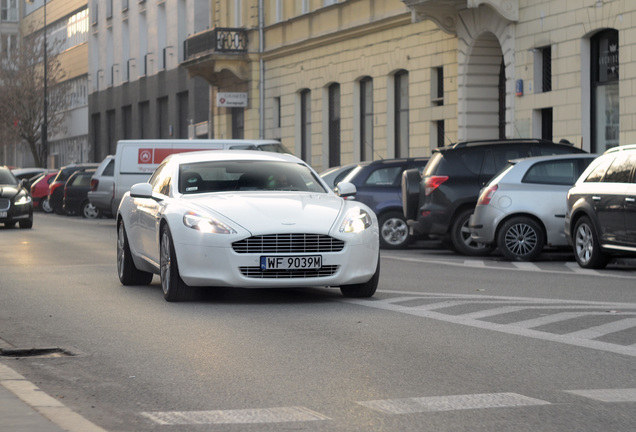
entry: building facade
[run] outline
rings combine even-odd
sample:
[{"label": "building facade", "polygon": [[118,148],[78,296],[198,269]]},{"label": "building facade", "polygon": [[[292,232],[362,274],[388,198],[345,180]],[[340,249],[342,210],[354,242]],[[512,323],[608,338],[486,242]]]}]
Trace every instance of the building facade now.
[{"label": "building facade", "polygon": [[179,67],[185,58],[184,49],[185,41],[188,36],[209,27],[210,0],[90,0],[90,52],[89,56],[90,72],[89,84],[90,134],[97,161],[109,154],[115,154],[117,140],[136,138],[207,138],[212,132],[208,130],[210,85],[202,79],[189,77],[186,69]]},{"label": "building facade", "polygon": [[[52,168],[74,163],[92,161],[94,156],[88,134],[88,15],[88,5],[86,0],[34,0],[24,3],[24,15],[21,20],[20,25],[23,37],[28,37],[45,29],[47,39],[56,50],[51,54],[57,56],[64,76],[63,80],[64,88],[68,88],[66,109],[64,113],[64,125],[56,132],[51,131],[48,137],[49,153],[48,166]],[[54,92],[55,88],[47,90]]]},{"label": "building facade", "polygon": [[[0,68],[4,59],[9,59],[14,55],[19,39],[19,19],[20,13],[18,0],[0,0]],[[3,143],[4,145],[0,146],[0,165],[9,165],[13,166],[22,165],[23,161],[22,155],[18,151],[17,143]],[[28,159],[23,162],[30,162]]]}]

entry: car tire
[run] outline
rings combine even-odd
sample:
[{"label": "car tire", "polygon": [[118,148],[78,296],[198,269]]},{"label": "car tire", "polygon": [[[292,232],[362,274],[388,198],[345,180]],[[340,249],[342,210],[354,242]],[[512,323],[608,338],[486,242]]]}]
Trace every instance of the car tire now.
[{"label": "car tire", "polygon": [[161,229],[160,252],[160,268],[161,284],[165,300],[169,302],[175,302],[185,300],[190,291],[190,287],[181,279],[178,268],[178,264],[169,227],[165,224]]},{"label": "car tire", "polygon": [[545,235],[544,230],[539,223],[532,219],[527,217],[514,217],[504,222],[498,232],[497,237],[497,245],[502,254],[508,259],[512,261],[531,261],[537,258],[542,252],[545,242]]},{"label": "car tire", "polygon": [[575,224],[573,239],[573,247],[575,258],[580,267],[590,269],[602,269],[606,267],[609,261],[610,256],[601,250],[597,235],[593,225],[588,217],[581,217]]},{"label": "car tire", "polygon": [[33,215],[31,212],[28,219],[19,221],[19,225],[21,229],[28,229],[32,228],[33,224]]},{"label": "car tire", "polygon": [[40,202],[40,207],[43,212],[49,214],[53,212],[53,208],[52,208],[49,200],[48,197],[47,198],[43,198]]},{"label": "car tire", "polygon": [[451,225],[450,240],[451,240],[454,251],[463,255],[470,256],[484,256],[488,255],[494,250],[493,246],[473,241],[468,227],[469,219],[473,212],[471,207],[460,212]]},{"label": "car tire", "polygon": [[404,216],[400,211],[390,211],[379,216],[378,220],[380,227],[380,247],[387,249],[399,249],[404,248],[410,244],[412,239],[409,233],[409,229]]},{"label": "car tire", "polygon": [[419,169],[415,168],[413,169],[405,170],[402,174],[402,181],[401,186],[403,210],[404,215],[407,220],[415,220],[417,216],[417,212],[419,204],[420,189],[421,175]]},{"label": "car tire", "polygon": [[80,213],[81,214],[83,218],[94,219],[100,218],[101,216],[101,210],[96,207],[89,201],[84,201],[81,206]]},{"label": "car tire", "polygon": [[341,292],[344,297],[353,298],[364,298],[371,297],[375,294],[379,282],[380,268],[380,259],[378,255],[378,260],[375,273],[370,280],[364,283],[347,285],[344,285],[340,287]]},{"label": "car tire", "polygon": [[121,283],[126,286],[135,285],[150,285],[154,274],[147,272],[138,270],[134,264],[126,232],[123,221],[120,221],[117,229],[117,269],[119,278]]}]

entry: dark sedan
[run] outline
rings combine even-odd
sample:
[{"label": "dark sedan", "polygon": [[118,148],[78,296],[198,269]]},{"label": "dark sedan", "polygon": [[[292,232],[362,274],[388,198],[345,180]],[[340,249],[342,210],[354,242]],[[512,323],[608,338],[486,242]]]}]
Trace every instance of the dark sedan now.
[{"label": "dark sedan", "polygon": [[11,227],[18,223],[21,228],[32,228],[33,222],[33,203],[27,187],[27,180],[18,180],[7,167],[0,167],[0,223],[4,223],[5,227]]}]

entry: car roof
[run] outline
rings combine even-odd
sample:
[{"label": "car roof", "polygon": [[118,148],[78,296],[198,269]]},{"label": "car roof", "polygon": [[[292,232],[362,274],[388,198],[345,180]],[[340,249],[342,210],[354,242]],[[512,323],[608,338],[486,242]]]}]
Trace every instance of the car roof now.
[{"label": "car roof", "polygon": [[632,150],[636,149],[636,144],[632,144],[628,145],[621,145],[614,147],[611,148],[605,151],[603,154],[615,153],[616,152],[623,151]]},{"label": "car roof", "polygon": [[433,151],[443,152],[451,150],[466,148],[489,146],[507,145],[524,143],[531,144],[548,145],[565,146],[569,146],[573,147],[573,144],[569,142],[564,142],[556,143],[552,141],[541,139],[521,138],[519,139],[503,139],[481,140],[467,141],[459,142],[446,146],[433,149]]},{"label": "car roof", "polygon": [[206,150],[172,154],[165,159],[164,162],[170,161],[174,161],[180,164],[185,163],[191,163],[207,161],[228,161],[232,160],[257,161],[276,161],[298,163],[305,163],[301,159],[289,154],[262,151],[244,150]]},{"label": "car roof", "polygon": [[513,159],[508,162],[516,164],[522,162],[533,163],[548,160],[573,159],[584,159],[588,158],[595,159],[599,154],[581,153],[573,153],[571,154],[565,154],[549,155],[535,156],[524,158]]}]

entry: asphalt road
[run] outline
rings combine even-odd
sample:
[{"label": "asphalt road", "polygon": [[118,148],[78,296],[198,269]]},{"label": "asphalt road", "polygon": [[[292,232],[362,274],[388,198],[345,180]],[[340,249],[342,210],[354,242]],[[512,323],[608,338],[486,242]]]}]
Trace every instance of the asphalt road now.
[{"label": "asphalt road", "polygon": [[378,294],[371,300],[345,300],[337,289],[251,290],[237,289],[201,290],[194,300],[177,304],[164,302],[157,276],[150,287],[123,287],[116,277],[114,221],[36,214],[33,230],[0,229],[0,343],[13,349],[58,347],[57,356],[0,356],[0,361],[91,422],[108,431],[444,431],[636,431],[636,267],[622,261],[603,271],[582,271],[572,262],[548,257],[536,263],[511,263],[498,259],[469,259],[428,247],[382,252],[382,274]]}]

